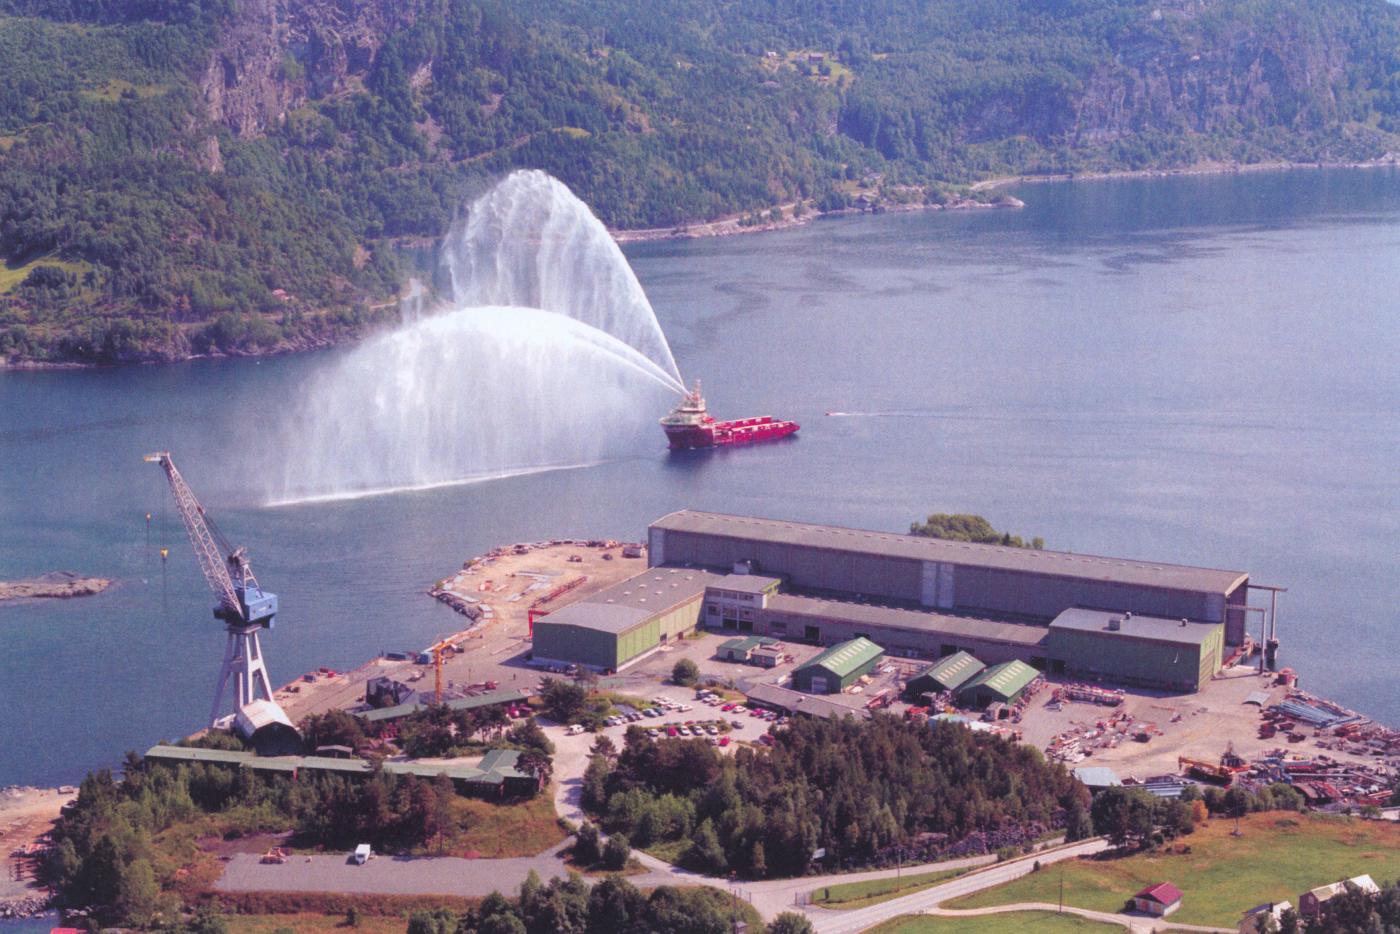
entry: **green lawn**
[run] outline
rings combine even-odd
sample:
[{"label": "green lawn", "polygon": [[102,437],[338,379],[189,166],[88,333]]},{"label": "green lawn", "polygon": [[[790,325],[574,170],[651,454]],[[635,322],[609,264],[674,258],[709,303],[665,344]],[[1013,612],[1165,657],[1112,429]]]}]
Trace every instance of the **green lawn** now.
[{"label": "green lawn", "polygon": [[1171,919],[1184,924],[1236,926],[1242,911],[1262,902],[1288,900],[1297,903],[1298,894],[1310,888],[1366,872],[1380,882],[1400,877],[1400,827],[1392,823],[1337,817],[1270,812],[1251,815],[1242,822],[1243,836],[1232,837],[1233,821],[1212,821],[1176,843],[1169,853],[1144,854],[1099,860],[1087,859],[1059,864],[1007,884],[947,903],[946,908],[966,908],[1025,902],[1057,902],[1063,865],[1065,904],[1116,913],[1128,897],[1147,885],[1169,880],[1184,892],[1182,907]]},{"label": "green lawn", "polygon": [[81,276],[90,266],[85,262],[71,262],[42,257],[20,266],[12,266],[6,263],[0,263],[0,294],[7,292],[21,283],[35,266],[42,265],[56,266]]},{"label": "green lawn", "polygon": [[864,907],[919,890],[966,872],[966,869],[948,869],[912,875],[905,875],[899,879],[889,878],[824,886],[812,892],[812,903],[828,908],[839,909],[851,909]]},{"label": "green lawn", "polygon": [[1087,920],[1076,916],[1037,911],[1023,911],[961,919],[926,916],[900,916],[871,929],[866,934],[1003,934],[1008,931],[1024,931],[1039,934],[1081,934],[1085,932],[1098,932],[1123,931],[1122,926]]}]

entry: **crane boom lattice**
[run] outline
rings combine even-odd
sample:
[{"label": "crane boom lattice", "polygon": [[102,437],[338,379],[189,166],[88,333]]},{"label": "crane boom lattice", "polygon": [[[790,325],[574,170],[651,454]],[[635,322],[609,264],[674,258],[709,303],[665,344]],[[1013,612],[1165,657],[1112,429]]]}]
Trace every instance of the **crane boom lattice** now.
[{"label": "crane boom lattice", "polygon": [[222,550],[217,543],[206,519],[203,508],[174,464],[168,452],[160,452],[146,456],[145,461],[159,464],[167,475],[176,506],[194,549],[197,562],[208,584],[218,598],[223,609],[242,618],[243,613],[232,578],[227,568]]},{"label": "crane boom lattice", "polygon": [[230,680],[234,682],[234,702],[239,712],[254,701],[263,700],[277,709],[278,716],[285,718],[276,704],[259,639],[259,629],[271,627],[278,607],[276,595],[262,590],[253,575],[243,548],[232,548],[200,504],[166,451],[146,456],[145,461],[159,464],[167,476],[180,514],[202,573],[218,601],[213,615],[226,623],[227,639],[209,722],[212,727],[219,717]]}]

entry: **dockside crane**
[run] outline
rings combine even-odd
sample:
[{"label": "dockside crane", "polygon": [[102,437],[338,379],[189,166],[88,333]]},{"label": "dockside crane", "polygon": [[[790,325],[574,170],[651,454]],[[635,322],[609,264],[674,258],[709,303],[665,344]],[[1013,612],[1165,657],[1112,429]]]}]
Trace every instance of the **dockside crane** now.
[{"label": "dockside crane", "polygon": [[158,464],[167,475],[176,506],[188,534],[200,569],[218,600],[212,615],[226,624],[227,641],[209,720],[210,727],[218,719],[229,684],[233,679],[236,710],[260,698],[276,704],[259,640],[260,630],[272,628],[278,608],[277,595],[262,590],[255,578],[245,549],[232,547],[205,511],[174,464],[168,451],[146,455],[144,461]]}]

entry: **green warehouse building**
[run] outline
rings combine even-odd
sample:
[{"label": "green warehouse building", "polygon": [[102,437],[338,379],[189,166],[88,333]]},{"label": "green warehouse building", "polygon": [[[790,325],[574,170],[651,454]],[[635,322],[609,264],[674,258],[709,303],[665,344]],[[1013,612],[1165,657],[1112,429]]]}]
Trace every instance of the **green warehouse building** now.
[{"label": "green warehouse building", "polygon": [[691,568],[651,568],[643,573],[605,589],[581,601],[537,619],[534,624],[532,659],[539,664],[577,664],[602,672],[616,672],[697,628],[706,587],[723,576]]},{"label": "green warehouse building", "polygon": [[1224,625],[1076,608],[1071,608],[1058,615],[1050,624],[1048,646],[1051,657],[1063,661],[1065,671],[1074,675],[1173,690],[1197,692],[1221,669],[1224,644]]},{"label": "green warehouse building", "polygon": [[946,691],[955,691],[984,670],[986,666],[967,651],[959,651],[936,662],[909,681],[906,687],[906,693],[911,697],[917,699],[926,694],[936,694]]},{"label": "green warehouse building", "polygon": [[883,649],[866,638],[860,637],[833,646],[797,668],[792,674],[792,685],[796,690],[814,694],[829,694],[842,692],[859,678],[873,669],[883,656]]},{"label": "green warehouse building", "polygon": [[1010,704],[1019,699],[1039,676],[1039,671],[1020,660],[1013,660],[985,669],[966,682],[958,691],[959,703],[964,706],[981,709],[995,702]]}]

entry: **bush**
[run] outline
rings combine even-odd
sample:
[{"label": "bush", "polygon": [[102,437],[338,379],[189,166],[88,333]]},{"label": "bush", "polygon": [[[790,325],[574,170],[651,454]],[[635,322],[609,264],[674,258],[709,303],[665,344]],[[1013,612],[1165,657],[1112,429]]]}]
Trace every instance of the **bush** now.
[{"label": "bush", "polygon": [[699,679],[699,669],[695,662],[687,658],[682,658],[675,663],[672,672],[672,679],[675,684],[683,686],[694,686]]},{"label": "bush", "polygon": [[604,867],[613,871],[620,871],[625,869],[631,854],[631,850],[626,836],[619,834],[612,834],[603,849],[602,860]]},{"label": "bush", "polygon": [[575,862],[582,866],[590,866],[599,862],[603,856],[600,847],[600,837],[597,827],[589,822],[584,822],[577,831],[573,854]]},{"label": "bush", "polygon": [[795,912],[784,912],[775,917],[765,929],[765,934],[813,934],[814,929],[810,921],[804,916]]}]

